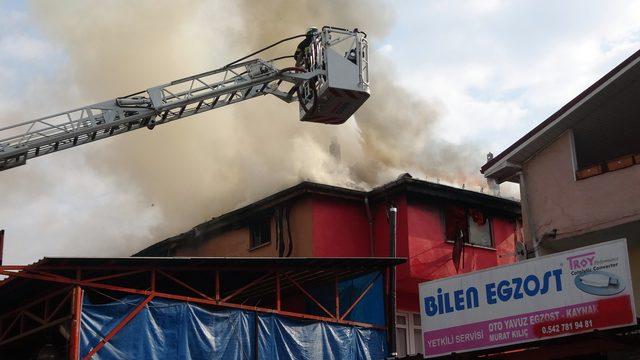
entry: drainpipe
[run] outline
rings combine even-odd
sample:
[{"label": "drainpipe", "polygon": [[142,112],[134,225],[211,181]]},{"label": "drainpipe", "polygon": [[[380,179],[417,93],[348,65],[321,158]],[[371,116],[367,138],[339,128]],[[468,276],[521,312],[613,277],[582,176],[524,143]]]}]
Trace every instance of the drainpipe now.
[{"label": "drainpipe", "polygon": [[369,233],[370,251],[370,255],[371,257],[375,257],[375,246],[373,232],[373,221],[369,203],[368,198],[369,197],[365,197],[364,201],[367,219],[369,227]]},{"label": "drainpipe", "polygon": [[[396,324],[396,270],[395,265],[390,268],[390,309],[389,326],[390,330],[389,337],[389,348],[390,356],[393,358],[397,357],[396,338],[396,330],[395,332]],[[390,257],[395,258],[396,256],[396,234],[397,212],[397,208],[393,205],[389,210],[390,244]]]},{"label": "drainpipe", "polygon": [[[524,173],[521,171],[516,174],[519,176],[519,184],[521,201],[521,205],[527,224],[526,229],[529,234],[529,238],[533,247],[535,257],[539,256],[538,242],[536,240],[535,228],[534,224],[534,220],[529,207],[528,196],[525,179]],[[527,238],[525,235],[525,245]],[[527,250],[527,258],[529,255]]]},{"label": "drainpipe", "polygon": [[4,238],[4,234],[5,230],[3,229],[4,230],[0,230],[0,266],[2,266],[3,262],[3,254]]},{"label": "drainpipe", "polygon": [[278,251],[278,257],[284,257],[285,252],[284,245],[283,231],[282,216],[283,218],[282,212],[282,208],[278,208],[275,213],[276,237],[277,238],[276,243],[276,247]]}]

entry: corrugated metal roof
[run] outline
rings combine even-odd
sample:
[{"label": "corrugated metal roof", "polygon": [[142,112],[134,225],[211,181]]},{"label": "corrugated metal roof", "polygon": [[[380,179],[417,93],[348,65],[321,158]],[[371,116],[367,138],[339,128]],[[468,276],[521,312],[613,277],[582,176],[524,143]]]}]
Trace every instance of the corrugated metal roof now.
[{"label": "corrugated metal roof", "polygon": [[160,266],[164,267],[217,268],[241,268],[252,269],[259,268],[272,269],[276,268],[283,269],[307,268],[320,269],[332,269],[375,268],[388,267],[404,263],[406,259],[402,258],[364,257],[351,258],[343,257],[319,258],[295,257],[286,258],[270,257],[119,257],[107,258],[95,257],[91,258],[73,257],[46,257],[36,263],[29,266],[35,269],[74,267],[127,267],[131,268]]}]

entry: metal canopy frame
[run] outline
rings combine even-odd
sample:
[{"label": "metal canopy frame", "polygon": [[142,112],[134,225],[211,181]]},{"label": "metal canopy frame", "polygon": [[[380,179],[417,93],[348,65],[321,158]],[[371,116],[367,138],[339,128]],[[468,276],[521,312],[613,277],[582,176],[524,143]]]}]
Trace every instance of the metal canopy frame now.
[{"label": "metal canopy frame", "polygon": [[0,346],[7,344],[25,337],[32,334],[63,323],[71,319],[71,293],[72,295],[71,287],[65,286],[46,295],[19,307],[0,316]]},{"label": "metal canopy frame", "polygon": [[[35,300],[11,309],[0,310],[0,347],[38,332],[58,325],[69,324],[69,359],[90,359],[139,313],[153,298],[159,298],[217,307],[276,314],[293,318],[386,330],[384,326],[347,320],[348,316],[381,276],[385,277],[384,284],[388,283],[388,267],[404,261],[400,259],[372,259],[370,267],[359,259],[353,259],[354,267],[348,267],[349,259],[309,259],[306,266],[304,259],[296,259],[290,262],[273,259],[273,266],[264,266],[269,259],[247,260],[247,266],[241,266],[237,260],[229,260],[230,266],[223,266],[220,259],[209,265],[194,259],[198,266],[194,266],[183,260],[159,259],[157,263],[148,258],[141,262],[134,259],[130,261],[99,262],[94,266],[80,260],[80,264],[50,259],[28,266],[0,266],[0,274],[9,277],[0,283],[0,293],[6,285],[21,286],[29,285],[33,281],[45,281],[50,287]],[[146,297],[86,354],[80,354],[79,338],[83,296],[89,291],[94,292],[99,296],[109,296],[101,292],[140,295]],[[339,281],[375,272],[378,272],[341,315]],[[313,314],[287,309],[283,306],[283,295],[293,297],[301,295],[322,310],[322,315]],[[334,291],[335,309],[327,309],[309,290],[313,286],[327,286]],[[202,284],[210,284],[204,290]],[[253,306],[251,300],[258,300]],[[389,296],[386,290],[383,296]],[[257,262],[263,266],[256,267]]]}]

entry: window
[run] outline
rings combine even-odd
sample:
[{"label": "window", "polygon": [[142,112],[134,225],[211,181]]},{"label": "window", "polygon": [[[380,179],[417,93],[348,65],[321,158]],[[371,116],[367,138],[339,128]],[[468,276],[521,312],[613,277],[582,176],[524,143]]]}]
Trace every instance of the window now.
[{"label": "window", "polygon": [[454,241],[462,236],[464,244],[465,243],[487,247],[493,247],[491,232],[490,220],[484,211],[478,209],[459,207],[461,206],[447,206],[444,211],[445,233],[447,241]]},{"label": "window", "polygon": [[445,207],[445,218],[446,240],[455,241],[461,237],[465,243],[469,243],[469,235],[468,233],[469,229],[468,225],[466,209],[461,207],[451,206]]},{"label": "window", "polygon": [[640,122],[635,118],[640,106],[636,90],[623,93],[610,103],[602,106],[590,116],[575,124],[572,130],[572,136],[574,155],[574,164],[576,172],[576,179],[582,179],[631,166],[640,163]]},{"label": "window", "polygon": [[491,227],[488,219],[484,212],[476,209],[469,209],[469,231],[470,243],[473,244],[488,247],[492,247]]},{"label": "window", "polygon": [[271,219],[270,217],[266,217],[257,220],[251,223],[249,227],[250,231],[250,250],[261,246],[270,243],[271,239],[270,240],[271,233],[270,229]]},{"label": "window", "polygon": [[397,313],[396,318],[396,350],[399,357],[402,357],[408,355],[409,343],[409,339],[407,336],[407,317],[405,314],[401,314]]},{"label": "window", "polygon": [[404,312],[398,311],[396,315],[396,343],[397,352],[399,357],[410,355],[421,354],[423,353],[423,347],[422,332],[420,318],[420,314],[416,313]]}]

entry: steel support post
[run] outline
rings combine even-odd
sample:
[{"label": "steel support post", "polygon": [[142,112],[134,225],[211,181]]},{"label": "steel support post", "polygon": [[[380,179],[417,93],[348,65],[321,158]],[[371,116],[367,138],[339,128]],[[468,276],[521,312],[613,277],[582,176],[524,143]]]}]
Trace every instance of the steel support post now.
[{"label": "steel support post", "polygon": [[219,302],[220,300],[220,285],[221,287],[220,281],[220,277],[219,270],[216,270],[215,273],[215,300]]},{"label": "steel support post", "polygon": [[[389,287],[390,297],[389,302],[390,308],[389,325],[390,329],[389,338],[389,352],[391,357],[397,357],[396,336],[396,291],[396,270],[395,265],[390,268],[390,282]],[[393,205],[389,210],[389,224],[390,232],[389,236],[390,242],[390,258],[396,258],[396,240],[397,208]]]},{"label": "steel support post", "polygon": [[0,266],[2,265],[3,261],[3,254],[4,240],[4,236],[5,230],[3,229],[4,230],[0,230]]},{"label": "steel support post", "polygon": [[340,298],[339,287],[339,281],[337,273],[334,275],[334,279],[335,299],[335,317],[340,320],[340,301],[339,296]]},{"label": "steel support post", "polygon": [[72,300],[71,302],[72,310],[71,329],[69,341],[69,360],[78,360],[80,355],[80,343],[81,319],[83,296],[83,289],[79,286],[75,286],[72,291],[73,291]]},{"label": "steel support post", "polygon": [[281,293],[280,288],[281,290],[280,283],[280,273],[277,273],[276,276],[276,309],[277,311],[281,311]]}]

